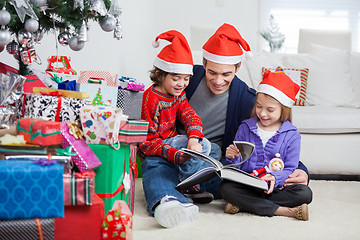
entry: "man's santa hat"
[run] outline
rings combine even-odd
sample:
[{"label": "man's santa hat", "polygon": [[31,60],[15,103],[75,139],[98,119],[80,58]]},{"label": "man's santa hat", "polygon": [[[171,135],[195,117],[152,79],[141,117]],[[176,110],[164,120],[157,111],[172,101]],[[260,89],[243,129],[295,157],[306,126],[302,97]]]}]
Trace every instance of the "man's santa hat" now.
[{"label": "man's santa hat", "polygon": [[271,96],[277,100],[283,105],[290,108],[292,107],[296,100],[295,98],[300,88],[300,86],[293,82],[288,75],[287,76],[281,68],[277,68],[276,72],[271,72],[270,70],[266,71],[263,75],[263,79],[259,84],[257,92],[259,93],[263,93],[267,94]]},{"label": "man's santa hat", "polygon": [[242,37],[235,27],[231,25],[225,23],[215,32],[203,46],[203,57],[207,60],[217,63],[224,64],[235,64],[240,63],[243,54],[243,50],[246,51],[247,58],[251,58],[250,49],[248,44]]},{"label": "man's santa hat", "polygon": [[166,72],[172,73],[183,74],[193,74],[193,61],[191,51],[187,41],[185,37],[179,32],[175,30],[171,30],[158,35],[153,43],[153,47],[157,48],[159,45],[159,39],[167,40],[172,43],[163,48],[157,56],[154,61],[154,66]]}]

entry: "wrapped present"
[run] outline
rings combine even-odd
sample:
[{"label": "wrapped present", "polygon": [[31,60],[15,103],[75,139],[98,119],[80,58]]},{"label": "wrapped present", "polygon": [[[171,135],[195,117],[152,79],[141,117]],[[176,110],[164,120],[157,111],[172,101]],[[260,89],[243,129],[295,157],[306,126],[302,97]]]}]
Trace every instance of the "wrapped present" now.
[{"label": "wrapped present", "polygon": [[[65,148],[71,146],[73,150],[77,155],[71,157],[75,165],[76,165],[80,172],[91,170],[101,165],[101,162],[83,138],[76,135],[77,131],[73,130],[78,125],[67,122],[62,122],[61,125],[62,142],[61,145]],[[72,128],[69,128],[69,124],[70,126]]]},{"label": "wrapped present", "polygon": [[59,122],[50,121],[46,121],[39,119],[21,119],[17,121],[16,130],[16,135],[23,135],[25,140],[28,144],[41,145],[41,146],[56,145],[61,144],[61,126]]},{"label": "wrapped present", "polygon": [[64,174],[63,178],[64,184],[64,200],[65,206],[74,205],[92,205],[93,200],[95,192],[94,191],[95,173],[92,171],[87,171],[80,173],[77,172],[72,174]]},{"label": "wrapped present", "polygon": [[102,226],[102,239],[105,240],[109,239],[118,240],[132,240],[132,214],[129,209],[125,201],[119,200],[114,202],[113,208],[107,213]]},{"label": "wrapped present", "polygon": [[[60,90],[53,92],[48,92],[42,91],[41,94],[26,94],[23,99],[22,110],[22,118],[39,118],[44,120],[59,121],[69,121],[73,122],[80,119],[80,111],[81,107],[85,105],[85,100],[68,97],[63,97]],[[68,92],[74,92],[73,90]]]},{"label": "wrapped present", "polygon": [[114,150],[111,146],[107,145],[89,144],[90,147],[98,157],[103,164],[94,170],[96,174],[95,179],[95,193],[99,195],[103,200],[105,205],[105,212],[108,212],[112,207],[116,200],[125,200],[132,211],[133,210],[134,200],[135,180],[131,170],[129,158],[130,158],[130,149],[129,145],[121,145],[120,150]]},{"label": "wrapped present", "polygon": [[1,198],[0,205],[0,219],[18,219],[41,218],[64,217],[63,172],[64,171],[63,166],[53,161],[45,161],[38,164],[28,161],[21,161],[15,160],[13,161],[0,161],[0,174],[1,178],[0,185],[0,193]]},{"label": "wrapped present", "polygon": [[[47,68],[46,71],[50,71],[60,73],[75,75],[77,74],[75,70],[73,69],[72,68],[70,64],[71,58],[66,56],[51,56],[47,59],[49,63]],[[57,67],[57,64],[61,64],[62,65],[61,67]]]},{"label": "wrapped present", "polygon": [[116,108],[109,106],[85,106],[81,109],[80,116],[81,122],[85,137],[87,143],[96,144],[107,144],[111,145],[118,142],[118,138],[121,120],[122,120],[122,109]]},{"label": "wrapped present", "polygon": [[141,114],[142,100],[143,92],[139,92],[131,91],[119,88],[117,94],[117,100],[116,107],[120,108],[122,109],[124,114],[128,115],[129,119],[141,119]]},{"label": "wrapped present", "polygon": [[24,239],[26,235],[26,239],[44,239],[46,240],[50,239],[54,239],[55,222],[54,218],[42,218],[44,219],[37,218],[32,219],[24,219],[8,220],[4,220],[0,221],[0,239]]},{"label": "wrapped present", "polygon": [[88,96],[89,101],[92,101],[96,100],[101,94],[101,100],[105,105],[109,105],[113,107],[116,107],[117,95],[117,91],[118,91],[117,87],[97,84],[77,84],[76,89],[80,92],[85,92],[89,94],[89,98]]},{"label": "wrapped present", "polygon": [[8,72],[12,72],[13,73],[18,74],[18,69],[12,67],[8,65],[1,62],[0,63],[0,73],[7,74]]},{"label": "wrapped present", "polygon": [[[30,161],[34,161],[32,162],[39,161],[49,160],[49,155],[12,155],[8,156],[5,156],[5,160],[13,160]],[[71,157],[69,156],[51,156],[52,161],[53,160],[56,160],[59,164],[63,165],[64,169],[64,174],[70,174],[73,167],[73,163],[71,161]]]},{"label": "wrapped present", "polygon": [[34,93],[46,95],[47,92],[50,95],[57,95],[57,94],[62,96],[65,97],[80,99],[86,99],[90,96],[89,95],[88,93],[79,93],[81,92],[67,90],[59,89],[56,90],[51,88],[46,88],[34,87],[33,89]]},{"label": "wrapped present", "polygon": [[83,84],[94,84],[101,85],[117,87],[116,86],[115,84],[116,74],[105,71],[98,71],[89,70],[85,71],[81,71],[80,73],[80,77],[78,81],[78,83]]},{"label": "wrapped present", "polygon": [[136,80],[135,78],[131,78],[122,76],[117,82],[117,86],[123,89],[125,89],[133,91],[144,91],[145,89],[145,84],[136,82]]},{"label": "wrapped present", "polygon": [[24,83],[23,88],[24,93],[33,93],[33,88],[36,87],[47,87],[39,78],[37,75],[27,75]]},{"label": "wrapped present", "polygon": [[120,130],[119,133],[119,142],[128,144],[133,143],[138,143],[146,141],[148,130],[149,121],[139,120],[127,120],[125,124],[121,124]]},{"label": "wrapped present", "polygon": [[97,240],[101,239],[101,228],[104,218],[104,202],[95,193],[92,205],[72,206],[66,206],[65,209],[64,218],[55,218],[55,240],[85,240]]}]

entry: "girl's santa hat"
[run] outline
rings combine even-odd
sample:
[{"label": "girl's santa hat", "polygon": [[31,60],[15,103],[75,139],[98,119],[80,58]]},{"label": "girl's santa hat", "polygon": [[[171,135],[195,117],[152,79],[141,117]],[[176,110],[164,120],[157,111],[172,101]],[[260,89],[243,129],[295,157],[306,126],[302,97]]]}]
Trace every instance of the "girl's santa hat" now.
[{"label": "girl's santa hat", "polygon": [[259,84],[257,92],[259,93],[263,93],[267,94],[271,96],[277,100],[283,105],[290,108],[292,107],[296,100],[295,98],[300,88],[300,86],[291,80],[289,76],[285,74],[282,70],[278,68],[276,72],[271,72],[270,70],[266,71],[263,75],[263,79]]},{"label": "girl's santa hat", "polygon": [[246,55],[249,59],[251,57],[250,48],[248,44],[242,37],[235,27],[226,23],[219,27],[213,36],[210,37],[208,41],[204,44],[203,49],[203,57],[207,60],[217,63],[224,64],[235,64],[240,63],[243,54],[243,50],[246,50]]},{"label": "girl's santa hat", "polygon": [[179,32],[175,30],[171,30],[158,35],[153,43],[153,47],[157,48],[159,45],[159,39],[167,40],[172,43],[163,48],[157,56],[154,61],[154,66],[160,69],[169,73],[186,74],[193,74],[193,61],[191,51],[187,41],[185,37]]}]

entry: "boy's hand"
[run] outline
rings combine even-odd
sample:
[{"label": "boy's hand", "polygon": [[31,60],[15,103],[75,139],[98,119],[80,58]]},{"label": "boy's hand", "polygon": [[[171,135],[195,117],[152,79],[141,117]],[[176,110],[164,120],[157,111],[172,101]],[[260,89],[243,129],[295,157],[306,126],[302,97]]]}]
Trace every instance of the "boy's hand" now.
[{"label": "boy's hand", "polygon": [[202,147],[200,143],[199,144],[199,139],[195,138],[190,138],[188,141],[187,149],[188,147],[188,149],[200,152],[202,152]]},{"label": "boy's hand", "polygon": [[191,158],[191,156],[185,153],[180,153],[179,158],[179,163],[177,164],[181,165],[187,161]]},{"label": "boy's hand", "polygon": [[260,179],[262,179],[268,182],[269,184],[270,182],[269,187],[270,188],[266,191],[263,191],[267,194],[271,194],[273,192],[275,184],[275,180],[276,180],[274,176],[271,174],[267,174]]},{"label": "boy's hand", "polygon": [[226,157],[230,159],[234,159],[236,157],[240,156],[240,152],[238,148],[235,146],[231,144],[232,145],[229,145],[226,149]]}]

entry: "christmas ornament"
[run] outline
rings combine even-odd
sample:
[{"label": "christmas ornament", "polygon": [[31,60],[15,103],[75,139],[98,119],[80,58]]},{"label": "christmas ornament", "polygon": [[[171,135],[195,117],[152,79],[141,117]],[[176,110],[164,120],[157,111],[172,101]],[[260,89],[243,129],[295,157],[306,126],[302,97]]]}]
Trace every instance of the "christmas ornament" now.
[{"label": "christmas ornament", "polygon": [[87,29],[85,21],[84,22],[83,20],[82,25],[79,31],[78,36],[78,41],[83,42],[89,41],[88,40],[88,38]]},{"label": "christmas ornament", "polygon": [[38,18],[33,9],[27,0],[10,0],[9,3],[14,6],[15,10],[17,13],[22,23],[24,23],[25,15],[27,15],[34,19],[38,20]]},{"label": "christmas ornament", "polygon": [[11,19],[11,15],[10,14],[5,8],[4,6],[3,8],[0,12],[0,25],[4,25],[3,26],[8,24],[9,23]]},{"label": "christmas ornament", "polygon": [[86,42],[78,41],[78,37],[77,36],[73,36],[69,41],[69,47],[74,51],[78,51],[82,49],[84,47],[85,43]]},{"label": "christmas ornament", "polygon": [[26,48],[28,49],[22,48],[20,50],[20,54],[21,60],[23,63],[23,64],[27,65],[34,62],[37,62],[37,55],[34,48],[32,47],[30,48]]},{"label": "christmas ornament", "polygon": [[44,35],[44,31],[43,30],[39,30],[41,31],[38,31],[33,34],[34,36],[34,40],[35,42],[39,42],[43,39]]},{"label": "christmas ornament", "polygon": [[114,30],[116,26],[116,20],[113,16],[109,15],[107,16],[101,20],[100,25],[101,27],[104,31],[109,32]]},{"label": "christmas ornament", "polygon": [[11,35],[9,31],[6,29],[1,29],[0,32],[0,46],[4,46],[8,44],[9,43],[11,39]]},{"label": "christmas ornament", "polygon": [[122,26],[121,25],[119,19],[117,19],[116,26],[114,30],[114,38],[117,38],[115,39],[120,40],[122,38],[123,38]]},{"label": "christmas ornament", "polygon": [[118,0],[111,0],[111,5],[109,9],[108,14],[110,14],[117,18],[118,17],[122,14],[122,13],[119,2]]},{"label": "christmas ornament", "polygon": [[20,31],[19,29],[18,36],[18,41],[21,45],[22,44],[26,45],[31,42],[32,39],[33,41],[33,36],[31,32],[26,31],[25,29],[21,29]]},{"label": "christmas ornament", "polygon": [[25,24],[25,28],[27,31],[32,33],[37,31],[39,27],[39,22],[36,20],[31,18],[27,20],[26,20]]},{"label": "christmas ornament", "polygon": [[42,7],[43,5],[44,7],[47,1],[45,0],[30,0],[30,2],[36,6]]},{"label": "christmas ornament", "polygon": [[58,42],[63,46],[69,45],[68,44],[71,37],[71,34],[68,32],[63,32],[59,34],[58,38]]},{"label": "christmas ornament", "polygon": [[84,0],[74,0],[74,5],[73,10],[78,9],[76,8],[80,8],[81,12],[84,8]]},{"label": "christmas ornament", "polygon": [[89,11],[93,14],[96,15],[105,16],[107,12],[106,6],[102,0],[91,0],[90,3],[91,5],[89,9],[87,10]]},{"label": "christmas ornament", "polygon": [[0,46],[0,52],[2,52],[4,50],[5,46]]},{"label": "christmas ornament", "polygon": [[14,55],[18,53],[19,49],[19,44],[14,40],[10,42],[6,47],[7,52],[12,55]]}]

